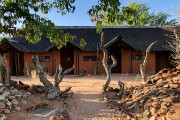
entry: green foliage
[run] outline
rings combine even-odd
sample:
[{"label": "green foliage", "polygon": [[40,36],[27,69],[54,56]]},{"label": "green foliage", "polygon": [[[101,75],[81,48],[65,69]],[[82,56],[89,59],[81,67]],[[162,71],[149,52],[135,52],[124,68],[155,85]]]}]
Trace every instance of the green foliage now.
[{"label": "green foliage", "polygon": [[[11,36],[25,36],[28,41],[35,44],[35,43],[39,42],[42,35],[46,34],[48,38],[60,48],[64,45],[68,44],[67,43],[75,38],[75,36],[65,33],[58,27],[56,27],[54,23],[41,15],[42,14],[47,14],[53,9],[54,9],[59,13],[63,15],[67,13],[73,13],[75,9],[74,2],[75,4],[75,0],[0,0],[0,32],[2,32]],[[97,20],[96,24],[97,28],[97,32],[101,32],[102,30],[102,12],[107,12],[108,20],[112,22],[114,21],[119,10],[120,3],[119,0],[98,0],[98,4],[93,6],[92,7],[88,12],[90,16],[95,18]],[[23,24],[22,29],[19,29],[15,26],[18,24]],[[80,41],[80,44],[85,45],[85,42]]]},{"label": "green foliage", "polygon": [[10,38],[10,36],[0,36],[0,40],[3,40],[5,38]]},{"label": "green foliage", "polygon": [[[75,5],[74,7],[73,4],[76,0],[54,0],[50,3],[49,0],[2,0],[0,4],[0,10],[1,8],[0,15],[1,19],[0,24],[0,31],[11,36],[25,36],[28,41],[35,44],[36,43],[40,41],[42,35],[45,34],[50,38],[52,42],[56,44],[59,48],[63,45],[67,44],[66,43],[74,38],[74,36],[70,35],[67,37],[68,34],[65,34],[61,29],[56,27],[53,22],[45,18],[40,16],[39,13],[44,14],[48,14],[52,9],[56,9],[56,11],[62,14],[68,13],[71,12],[73,13],[75,9]],[[18,23],[22,24],[23,29],[18,29],[16,26]],[[60,39],[64,40],[60,42]]]},{"label": "green foliage", "polygon": [[167,14],[161,12],[156,14],[153,13],[151,17],[150,22],[149,22],[151,26],[160,26],[164,25],[177,24],[178,23],[176,19],[173,19],[169,21],[167,21],[168,17],[171,17],[169,16],[171,15]]},{"label": "green foliage", "polygon": [[117,25],[132,26],[148,26],[146,25],[155,26],[159,26],[172,24],[176,24],[178,22],[174,19],[167,21],[168,17],[170,17],[170,15],[161,12],[156,14],[154,12],[152,13],[149,12],[150,8],[147,4],[143,3],[139,3],[133,2],[134,3],[129,3],[128,5],[123,7],[119,12],[117,16],[117,19],[113,23],[109,21],[108,21],[107,17],[107,13],[106,12],[104,13],[103,24],[105,26],[113,26]]},{"label": "green foliage", "polygon": [[80,42],[80,46],[84,47],[86,44],[86,43],[85,39],[81,39]]},{"label": "green foliage", "polygon": [[[71,41],[77,37],[68,33],[65,33],[61,35],[60,39],[56,38],[51,38],[50,36],[50,40],[51,42],[56,44],[58,49],[63,48],[61,47],[66,46],[69,41]],[[58,40],[57,41],[57,39],[58,39]]]},{"label": "green foliage", "polygon": [[128,6],[123,7],[122,12],[123,15],[121,16],[124,16],[123,20],[125,20],[128,25],[131,26],[141,26],[147,24],[147,22],[149,15],[148,17],[149,11],[148,13],[149,7],[145,6],[147,5],[142,3],[138,4],[134,2],[135,3],[129,3]]},{"label": "green foliage", "polygon": [[102,27],[103,13],[106,12],[107,14],[107,21],[111,22],[112,23],[116,20],[117,16],[117,15],[119,12],[119,6],[122,4],[118,1],[120,0],[100,0],[97,5],[93,6],[92,7],[88,12],[88,13],[91,17],[91,21],[94,22],[96,22],[96,26],[97,30],[96,28],[97,33],[101,33],[102,31]]},{"label": "green foliage", "polygon": [[32,83],[31,87],[35,87],[37,85],[33,84]]}]

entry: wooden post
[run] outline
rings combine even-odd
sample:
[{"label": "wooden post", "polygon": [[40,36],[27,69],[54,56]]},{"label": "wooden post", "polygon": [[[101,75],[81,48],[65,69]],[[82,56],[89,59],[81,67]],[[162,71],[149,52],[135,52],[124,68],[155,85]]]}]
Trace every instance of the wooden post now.
[{"label": "wooden post", "polygon": [[129,54],[128,52],[129,56],[129,63],[128,61],[129,68],[129,72],[131,75],[132,71],[132,56],[130,46],[129,48]]},{"label": "wooden post", "polygon": [[96,76],[97,75],[101,74],[99,72],[99,49],[97,44],[97,56],[96,60],[97,64],[96,62],[97,65],[96,70],[97,68],[96,72]]},{"label": "wooden post", "polygon": [[55,72],[54,59],[54,49],[52,47],[52,62],[51,60],[52,64],[52,71],[53,69],[52,74],[53,76]]},{"label": "wooden post", "polygon": [[78,52],[78,67],[77,65],[78,69],[78,76],[79,74],[79,68],[80,70],[79,63],[79,48],[77,52]]},{"label": "wooden post", "polygon": [[18,64],[17,55],[17,51],[15,51],[15,61],[16,73],[17,78],[18,76]]},{"label": "wooden post", "polygon": [[79,75],[79,50],[80,49],[76,48],[76,75]]},{"label": "wooden post", "polygon": [[20,57],[19,52],[18,50],[17,56],[18,68],[18,77],[20,77]]}]

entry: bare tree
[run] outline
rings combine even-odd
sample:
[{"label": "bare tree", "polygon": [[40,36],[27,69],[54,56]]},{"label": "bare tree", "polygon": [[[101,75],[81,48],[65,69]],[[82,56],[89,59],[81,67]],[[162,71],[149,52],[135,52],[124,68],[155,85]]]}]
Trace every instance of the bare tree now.
[{"label": "bare tree", "polygon": [[180,23],[180,1],[175,5],[177,6],[173,6],[176,8],[178,8],[174,10],[174,16],[175,16],[177,21]]},{"label": "bare tree", "polygon": [[9,86],[10,81],[10,77],[11,77],[10,73],[10,69],[8,68],[7,67],[5,63],[5,60],[7,55],[5,54],[2,56],[0,53],[0,82],[4,84],[8,84]]},{"label": "bare tree", "polygon": [[26,62],[26,72],[25,70],[26,77],[31,77],[31,72],[29,64]]},{"label": "bare tree", "polygon": [[150,54],[150,50],[152,47],[157,41],[156,41],[152,43],[147,47],[147,48],[145,52],[145,54],[143,58],[143,62],[144,63],[140,64],[140,72],[142,79],[142,80],[144,84],[147,80],[147,78],[145,72],[146,67],[149,54]]},{"label": "bare tree", "polygon": [[110,83],[111,79],[111,69],[118,64],[117,63],[117,62],[114,56],[112,55],[111,54],[111,58],[113,62],[113,63],[109,65],[108,62],[108,52],[105,46],[104,45],[104,34],[102,31],[101,36],[100,47],[103,52],[103,58],[102,62],[106,72],[106,81],[104,85],[103,86],[103,90],[106,91]]},{"label": "bare tree", "polygon": [[44,66],[40,63],[38,55],[34,55],[36,56],[33,56],[34,62],[33,60],[33,64],[36,70],[36,72],[40,80],[40,82],[42,82],[45,88],[45,90],[47,94],[48,99],[55,99],[55,98],[60,96],[61,94],[70,90],[72,88],[70,87],[66,89],[66,90],[62,92],[61,90],[60,92],[60,88],[59,86],[60,82],[62,82],[64,75],[71,72],[74,68],[74,65],[73,67],[68,69],[63,72],[62,73],[62,68],[60,64],[56,71],[54,81],[54,85],[47,79],[46,74],[44,70]]},{"label": "bare tree", "polygon": [[170,56],[171,60],[171,63],[176,66],[180,65],[180,35],[177,34],[175,30],[174,31],[174,35],[172,36],[168,36],[173,39],[170,41],[166,41],[168,42],[168,46],[165,47],[167,48],[173,52]]}]

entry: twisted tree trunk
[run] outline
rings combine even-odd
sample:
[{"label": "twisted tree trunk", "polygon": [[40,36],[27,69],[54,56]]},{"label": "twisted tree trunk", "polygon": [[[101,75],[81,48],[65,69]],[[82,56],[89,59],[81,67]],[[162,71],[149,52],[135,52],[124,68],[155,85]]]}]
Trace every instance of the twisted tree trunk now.
[{"label": "twisted tree trunk", "polygon": [[103,52],[103,58],[102,62],[106,72],[107,77],[106,75],[106,81],[104,85],[103,86],[103,91],[106,91],[110,83],[111,79],[111,69],[118,64],[117,63],[117,62],[114,56],[112,55],[111,54],[111,58],[113,62],[113,63],[109,65],[108,62],[108,54],[107,50],[104,45],[104,33],[101,33],[101,39],[100,46]]},{"label": "twisted tree trunk", "polygon": [[147,79],[145,72],[145,69],[147,64],[147,60],[150,53],[150,50],[152,47],[157,41],[156,41],[152,43],[151,43],[146,50],[145,55],[143,61],[142,65],[141,63],[140,66],[140,71],[143,83],[146,83]]},{"label": "twisted tree trunk", "polygon": [[25,72],[26,76],[27,77],[31,77],[31,73],[30,68],[28,63],[26,61],[26,72],[25,70],[26,74]]},{"label": "twisted tree trunk", "polygon": [[2,57],[0,54],[0,82],[4,84],[8,84],[9,86],[10,82],[10,77],[11,77],[10,73],[10,69],[8,68],[7,67],[5,63],[6,55],[5,53]]},{"label": "twisted tree trunk", "polygon": [[[45,90],[47,94],[48,99],[55,99],[55,98],[60,96],[62,92],[61,90],[60,92],[60,88],[59,86],[60,82],[62,82],[64,75],[71,72],[74,68],[74,65],[73,67],[66,70],[62,73],[62,68],[60,64],[56,71],[54,81],[54,85],[47,79],[46,74],[44,70],[44,66],[39,62],[39,58],[38,55],[36,55],[32,57],[34,58],[34,63],[33,63],[36,70],[36,72],[40,80],[40,82],[42,82],[45,88]],[[68,89],[67,87],[66,92],[70,90],[70,89]],[[70,88],[72,87],[68,87]]]}]

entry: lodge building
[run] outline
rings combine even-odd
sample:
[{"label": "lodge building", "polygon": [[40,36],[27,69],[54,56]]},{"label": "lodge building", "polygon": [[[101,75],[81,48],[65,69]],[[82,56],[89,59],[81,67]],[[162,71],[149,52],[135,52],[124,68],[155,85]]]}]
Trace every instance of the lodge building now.
[{"label": "lodge building", "polygon": [[[31,69],[32,63],[32,55],[39,54],[40,60],[48,69],[49,74],[52,75],[55,73],[56,68],[60,63],[64,70],[73,66],[74,64],[74,70],[72,74],[78,75],[83,72],[83,67],[87,70],[88,74],[93,74],[96,67],[96,73],[97,71],[101,74],[105,74],[105,71],[102,64],[103,54],[99,48],[100,34],[96,34],[96,28],[93,26],[66,26],[61,27],[64,31],[76,36],[75,40],[71,41],[65,46],[61,49],[57,49],[56,45],[51,43],[49,39],[45,36],[42,36],[41,41],[36,44],[31,44],[22,36],[13,37],[9,39],[3,39],[0,43],[0,50],[1,54],[6,53],[7,55],[6,64],[10,69],[12,75],[24,75],[27,63]],[[103,28],[105,43],[105,45],[108,50],[109,55],[114,55],[117,60],[117,65],[112,69],[112,73],[127,74],[135,74],[139,73],[139,67],[142,62],[143,51],[147,50],[146,49],[152,42],[157,41],[157,43],[152,47],[146,68],[146,73],[152,74],[158,71],[163,68],[172,67],[169,60],[170,50],[166,49],[167,41],[173,39],[169,36],[174,34],[174,30],[179,31],[180,26],[166,26],[164,27],[105,27]],[[87,43],[85,47],[80,47],[80,39],[85,39]],[[109,63],[113,62],[109,60]]]}]

